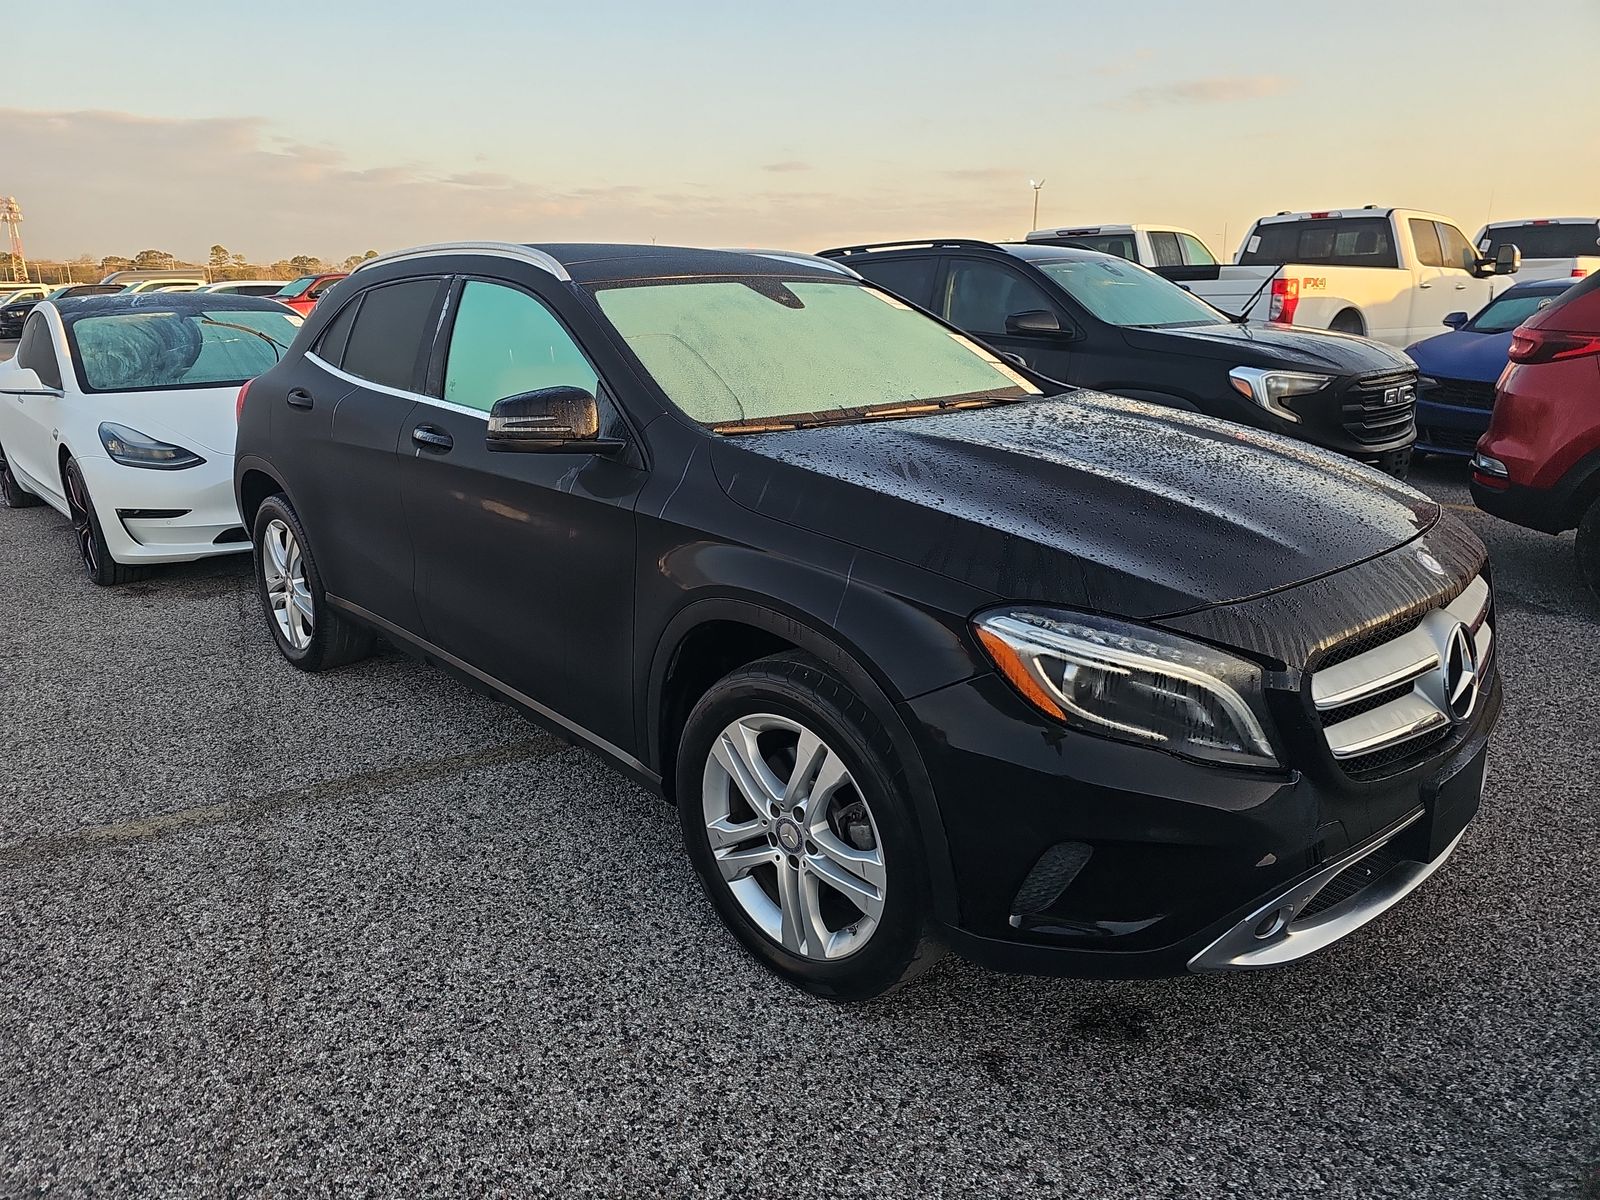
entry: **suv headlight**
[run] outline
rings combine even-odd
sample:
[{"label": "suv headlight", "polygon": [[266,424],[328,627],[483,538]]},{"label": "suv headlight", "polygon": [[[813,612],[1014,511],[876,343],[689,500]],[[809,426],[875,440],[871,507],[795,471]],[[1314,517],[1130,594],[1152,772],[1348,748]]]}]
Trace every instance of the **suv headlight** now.
[{"label": "suv headlight", "polygon": [[1259,666],[1200,643],[1141,626],[1057,610],[1008,607],[980,614],[973,622],[975,633],[1003,676],[1041,712],[1083,732],[1164,749],[1195,759],[1251,767],[1275,767],[1279,763],[1269,740],[1262,673]]},{"label": "suv headlight", "polygon": [[1229,372],[1230,383],[1235,390],[1267,411],[1290,422],[1299,422],[1301,417],[1282,402],[1287,397],[1314,393],[1321,390],[1333,381],[1334,377],[1312,373],[1271,370],[1249,367],[1237,367]]},{"label": "suv headlight", "polygon": [[121,465],[151,469],[174,470],[189,468],[202,464],[205,460],[188,449],[158,440],[123,425],[107,422],[100,425],[98,431],[100,439],[110,458]]}]

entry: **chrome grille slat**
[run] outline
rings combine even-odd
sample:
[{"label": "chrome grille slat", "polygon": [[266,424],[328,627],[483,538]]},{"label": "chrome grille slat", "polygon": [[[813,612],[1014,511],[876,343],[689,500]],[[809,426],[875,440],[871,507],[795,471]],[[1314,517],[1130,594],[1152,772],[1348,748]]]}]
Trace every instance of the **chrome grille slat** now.
[{"label": "chrome grille slat", "polygon": [[1449,723],[1449,717],[1427,699],[1414,691],[1371,711],[1327,727],[1324,732],[1334,757],[1343,760],[1380,751],[1424,735]]},{"label": "chrome grille slat", "polygon": [[1316,673],[1312,682],[1313,700],[1318,710],[1329,710],[1353,703],[1419,676],[1438,666],[1440,659],[1434,640],[1425,630],[1418,628],[1382,645]]}]

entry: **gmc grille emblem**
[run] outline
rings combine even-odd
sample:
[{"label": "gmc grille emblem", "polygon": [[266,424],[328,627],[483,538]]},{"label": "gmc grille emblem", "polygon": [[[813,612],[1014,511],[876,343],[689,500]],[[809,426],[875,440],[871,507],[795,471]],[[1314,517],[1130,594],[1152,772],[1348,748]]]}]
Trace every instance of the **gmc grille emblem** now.
[{"label": "gmc grille emblem", "polygon": [[1415,385],[1404,385],[1384,389],[1381,404],[1386,407],[1396,406],[1402,403],[1408,403],[1415,400]]}]

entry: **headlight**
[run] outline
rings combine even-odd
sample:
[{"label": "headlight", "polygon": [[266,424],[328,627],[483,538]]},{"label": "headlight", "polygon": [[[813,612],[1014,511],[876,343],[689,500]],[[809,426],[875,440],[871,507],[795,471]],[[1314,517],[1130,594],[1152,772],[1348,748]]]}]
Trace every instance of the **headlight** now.
[{"label": "headlight", "polygon": [[117,463],[132,467],[168,470],[184,469],[202,464],[205,460],[198,455],[182,447],[160,441],[123,425],[107,422],[99,426],[99,437],[109,456]]},{"label": "headlight", "polygon": [[1003,676],[1043,713],[1083,732],[1161,748],[1192,758],[1251,767],[1276,767],[1277,759],[1266,733],[1267,720],[1261,670],[1254,664],[1199,643],[1149,628],[1057,610],[1010,608],[982,613],[974,620],[974,631]]},{"label": "headlight", "polygon": [[1302,417],[1281,402],[1287,397],[1313,393],[1321,390],[1333,381],[1333,377],[1319,374],[1273,370],[1249,367],[1238,367],[1229,372],[1230,382],[1234,389],[1266,410],[1288,421],[1299,422]]}]

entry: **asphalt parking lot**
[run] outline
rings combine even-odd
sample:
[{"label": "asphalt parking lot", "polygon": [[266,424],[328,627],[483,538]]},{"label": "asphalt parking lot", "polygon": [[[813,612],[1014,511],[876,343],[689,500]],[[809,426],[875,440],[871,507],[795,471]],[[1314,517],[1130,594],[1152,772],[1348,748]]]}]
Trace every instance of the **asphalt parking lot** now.
[{"label": "asphalt parking lot", "polygon": [[[1483,811],[1451,862],[1401,908],[1320,956],[1286,972],[1127,983],[997,977],[952,960],[903,993],[868,1007],[834,1008],[792,991],[741,955],[700,896],[670,811],[578,750],[551,739],[504,708],[393,652],[324,678],[301,676],[280,660],[266,636],[243,557],[171,569],[122,590],[96,590],[81,577],[67,522],[43,508],[0,512],[0,747],[0,1194],[451,1194],[643,1196],[1600,1197],[1600,903],[1593,886],[1600,842],[1600,609],[1576,580],[1571,545],[1466,513],[1497,563],[1507,698]],[[1447,503],[1465,505],[1461,468],[1426,465],[1414,481]]]}]

